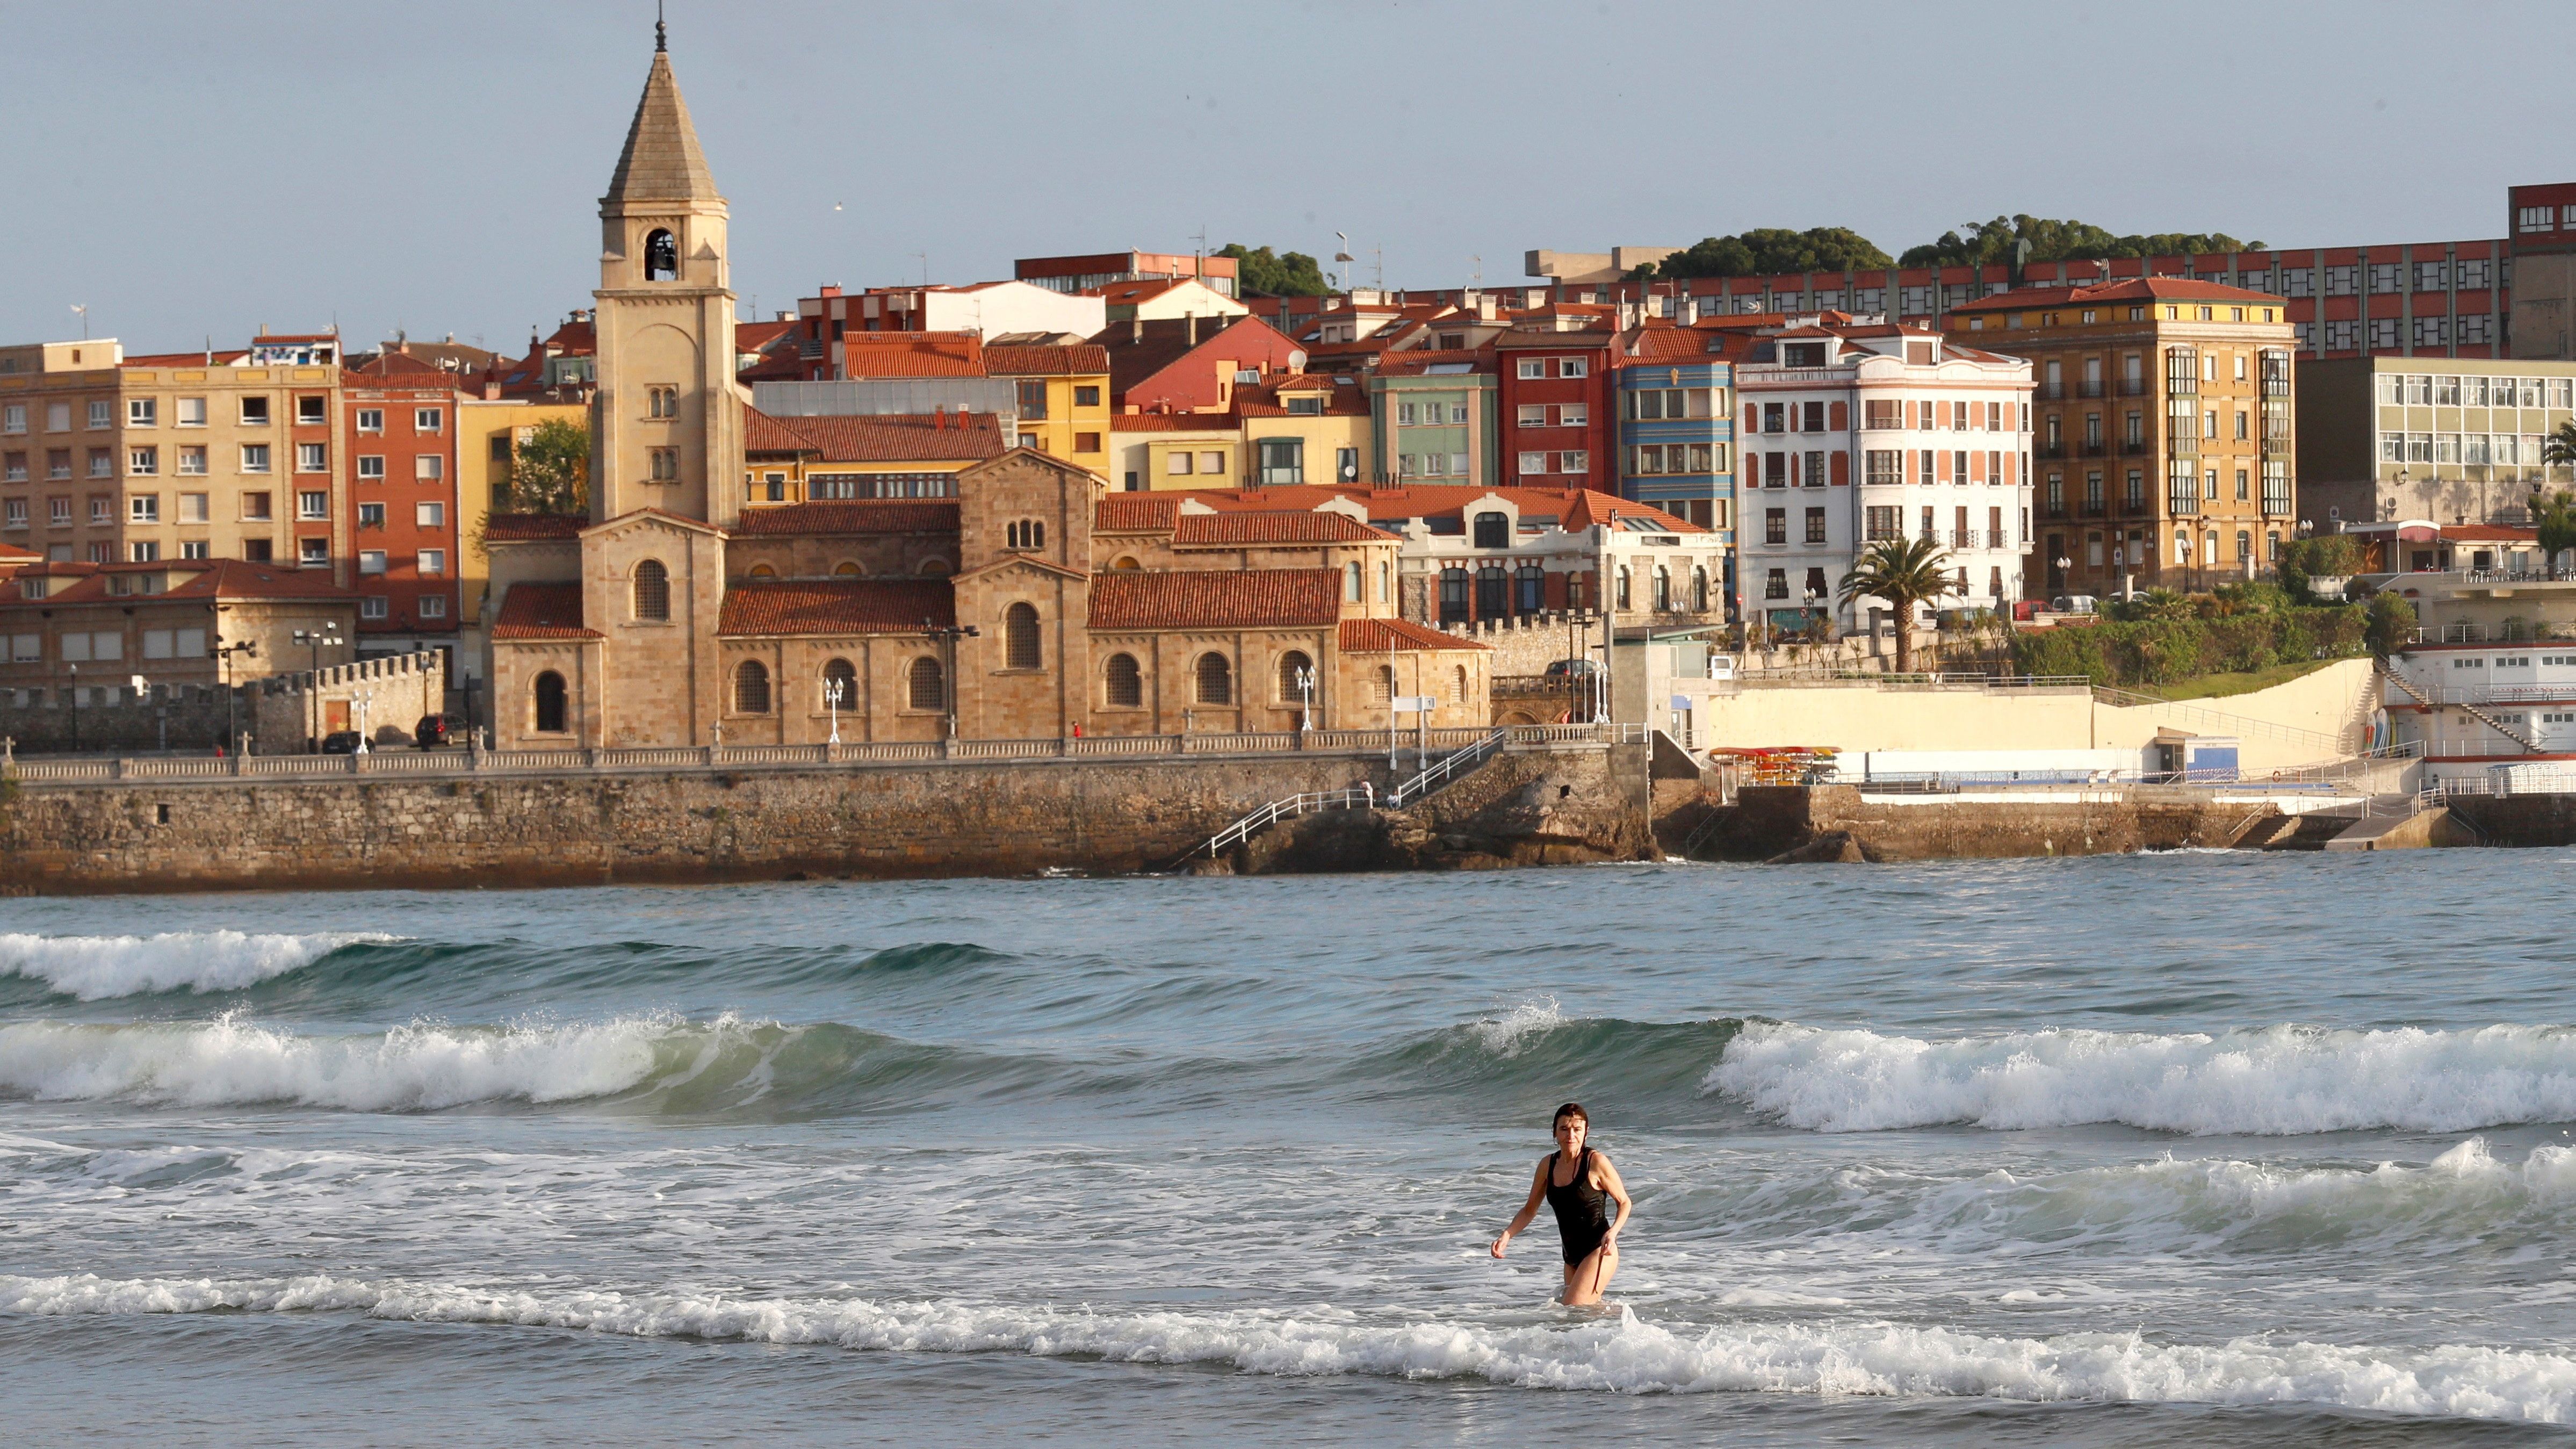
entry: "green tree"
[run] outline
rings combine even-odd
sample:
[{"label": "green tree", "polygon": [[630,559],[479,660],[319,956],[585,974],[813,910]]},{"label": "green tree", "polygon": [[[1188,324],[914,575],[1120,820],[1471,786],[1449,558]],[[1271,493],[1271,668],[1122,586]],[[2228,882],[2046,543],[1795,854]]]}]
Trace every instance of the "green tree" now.
[{"label": "green tree", "polygon": [[1244,294],[1276,297],[1328,295],[1332,289],[1315,257],[1294,250],[1278,256],[1271,247],[1247,248],[1239,243],[1229,243],[1215,254],[1235,259],[1239,264],[1239,288]]},{"label": "green tree", "polygon": [[[2576,546],[2576,493],[2561,490],[2549,495],[2534,497],[2533,517],[2538,544],[2543,554],[2543,569],[2554,571],[2563,552]],[[2559,433],[2551,435],[2545,448],[2554,449],[2560,445],[2562,435],[2576,433],[2576,424],[2562,424]],[[2576,461],[2576,452],[2571,452],[2569,461]]]},{"label": "green tree", "polygon": [[2576,420],[2562,423],[2543,439],[2543,461],[2549,464],[2561,466],[2576,464]]},{"label": "green tree", "polygon": [[551,418],[537,424],[514,448],[509,485],[509,502],[512,511],[548,514],[580,514],[588,511],[587,484],[591,443],[589,433],[585,425],[565,418]]},{"label": "green tree", "polygon": [[1632,272],[1634,278],[1670,280],[1707,277],[1729,277],[1791,272],[1837,272],[1888,267],[1895,263],[1881,248],[1848,228],[1826,227],[1800,232],[1774,228],[1757,228],[1732,236],[1712,237]]},{"label": "green tree", "polygon": [[2367,623],[2365,635],[2370,651],[2384,659],[2397,652],[2407,644],[2417,626],[2417,614],[2412,604],[2394,590],[2383,590],[2372,597],[2366,611]]},{"label": "green tree", "polygon": [[1963,224],[1961,229],[1944,233],[1937,241],[1908,249],[1899,260],[1905,266],[2011,264],[2021,241],[2032,244],[2028,260],[2043,261],[2141,257],[2266,249],[2262,241],[2243,242],[2226,234],[2163,233],[2121,236],[2086,222],[2019,215]]},{"label": "green tree", "polygon": [[1929,538],[1909,540],[1885,540],[1872,544],[1840,582],[1840,596],[1846,603],[1867,595],[1884,601],[1892,607],[1896,620],[1897,672],[1911,673],[1912,635],[1918,605],[1939,600],[1959,588],[1955,578],[1944,568],[1950,556]]},{"label": "green tree", "polygon": [[2294,601],[2306,602],[2310,594],[2312,577],[2343,578],[2359,572],[2363,561],[2362,551],[2357,540],[2350,535],[2330,534],[2291,540],[2283,545],[2278,568],[2282,587]]}]

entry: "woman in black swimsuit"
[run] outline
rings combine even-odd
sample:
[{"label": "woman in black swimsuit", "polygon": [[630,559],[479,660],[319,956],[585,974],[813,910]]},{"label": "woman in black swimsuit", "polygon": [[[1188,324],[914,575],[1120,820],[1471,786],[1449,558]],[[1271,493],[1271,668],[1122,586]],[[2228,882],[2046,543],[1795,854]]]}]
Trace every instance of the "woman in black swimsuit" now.
[{"label": "woman in black swimsuit", "polygon": [[[1563,1242],[1564,1286],[1560,1301],[1570,1306],[1597,1304],[1618,1267],[1617,1236],[1630,1215],[1631,1203],[1619,1175],[1606,1156],[1587,1147],[1588,1114],[1580,1104],[1569,1102],[1557,1109],[1552,1126],[1560,1148],[1539,1163],[1527,1201],[1489,1250],[1496,1259],[1502,1258],[1511,1239],[1533,1220],[1543,1198],[1555,1212]],[[1615,1217],[1606,1210],[1609,1201],[1617,1204]]]}]

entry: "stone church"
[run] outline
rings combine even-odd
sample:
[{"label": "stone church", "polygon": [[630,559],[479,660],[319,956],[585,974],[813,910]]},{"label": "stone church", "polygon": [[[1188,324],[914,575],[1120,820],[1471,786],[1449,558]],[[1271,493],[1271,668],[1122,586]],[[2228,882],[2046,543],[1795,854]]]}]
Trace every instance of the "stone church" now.
[{"label": "stone church", "polygon": [[589,515],[494,515],[488,524],[493,741],[499,748],[701,746],[909,740],[1385,728],[1395,696],[1432,697],[1434,725],[1483,725],[1491,719],[1487,648],[1398,618],[1392,581],[1400,539],[1340,513],[1291,510],[1184,511],[1172,497],[1110,493],[1105,478],[1039,450],[1018,447],[955,475],[952,497],[753,504],[745,454],[779,425],[757,413],[737,378],[726,202],[718,192],[658,34],[640,102],[603,199]]}]

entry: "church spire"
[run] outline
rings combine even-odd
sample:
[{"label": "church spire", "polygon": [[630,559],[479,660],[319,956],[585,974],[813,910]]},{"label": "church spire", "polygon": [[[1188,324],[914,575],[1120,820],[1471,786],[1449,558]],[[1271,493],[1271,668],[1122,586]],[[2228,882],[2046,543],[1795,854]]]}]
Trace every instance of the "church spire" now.
[{"label": "church spire", "polygon": [[662,23],[657,20],[657,43],[647,80],[603,205],[647,201],[721,201],[664,48]]}]

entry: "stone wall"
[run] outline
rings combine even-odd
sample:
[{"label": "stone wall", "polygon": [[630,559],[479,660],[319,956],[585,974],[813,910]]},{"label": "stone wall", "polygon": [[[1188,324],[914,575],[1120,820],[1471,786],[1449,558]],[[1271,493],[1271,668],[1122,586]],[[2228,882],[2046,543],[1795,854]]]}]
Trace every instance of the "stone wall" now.
[{"label": "stone wall", "polygon": [[1553,611],[1528,616],[1440,626],[1445,632],[1483,644],[1495,651],[1490,670],[1496,676],[1540,676],[1550,663],[1572,657],[1598,657],[1602,622],[1597,614]]},{"label": "stone wall", "polygon": [[[683,882],[810,875],[899,876],[1024,874],[1046,869],[1123,872],[1164,867],[1257,806],[1300,792],[1338,790],[1367,782],[1382,795],[1393,783],[1380,757],[1296,755],[1164,762],[1072,761],[812,769],[695,770],[648,774],[268,783],[254,779],[71,785],[13,781],[0,799],[0,894],[259,888],[589,885],[641,881]],[[1528,791],[1553,770],[1563,778],[1528,804],[1554,812],[1558,833],[1643,836],[1642,813],[1632,823],[1599,747],[1501,755],[1453,790],[1460,809],[1496,809],[1491,791]],[[1500,840],[1510,825],[1496,818],[1482,828]],[[1505,848],[1509,858],[1548,858]]]},{"label": "stone wall", "polygon": [[[204,751],[221,744],[230,729],[248,718],[247,705],[221,686],[154,686],[138,696],[131,688],[82,687],[86,700],[76,711],[67,699],[68,690],[30,691],[0,690],[0,736],[13,741],[16,753]],[[17,702],[31,696],[43,698],[44,704]]]},{"label": "stone wall", "polygon": [[2222,790],[2150,786],[2062,792],[2079,798],[1962,799],[1865,797],[1854,786],[1747,787],[1738,791],[1697,853],[1717,859],[1888,861],[2085,855],[2182,848],[2235,846],[2284,822],[2278,809],[2259,800],[2232,798]]},{"label": "stone wall", "polygon": [[413,654],[377,657],[319,670],[272,676],[243,686],[245,706],[237,728],[251,732],[254,752],[264,754],[302,753],[316,746],[320,736],[357,726],[359,696],[365,697],[365,717],[371,744],[406,746],[421,716],[444,710],[447,684],[443,655],[433,650]]}]

